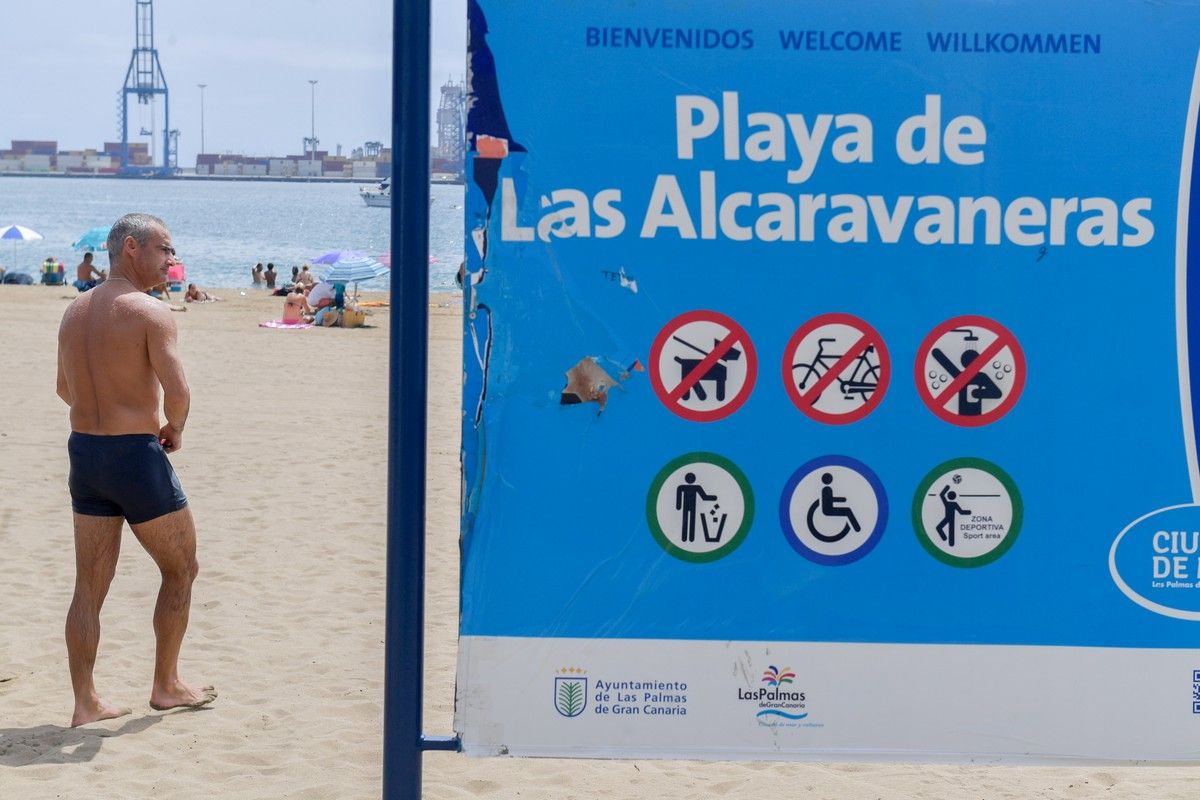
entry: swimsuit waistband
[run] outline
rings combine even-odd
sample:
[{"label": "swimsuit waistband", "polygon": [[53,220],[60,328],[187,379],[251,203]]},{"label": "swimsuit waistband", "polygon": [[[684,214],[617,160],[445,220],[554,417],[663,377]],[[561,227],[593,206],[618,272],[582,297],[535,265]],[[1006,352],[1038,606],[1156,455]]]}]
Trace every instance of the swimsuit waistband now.
[{"label": "swimsuit waistband", "polygon": [[139,433],[110,435],[81,433],[73,430],[70,435],[73,438],[107,442],[126,441],[136,441],[140,440],[149,441],[158,441],[157,434]]}]

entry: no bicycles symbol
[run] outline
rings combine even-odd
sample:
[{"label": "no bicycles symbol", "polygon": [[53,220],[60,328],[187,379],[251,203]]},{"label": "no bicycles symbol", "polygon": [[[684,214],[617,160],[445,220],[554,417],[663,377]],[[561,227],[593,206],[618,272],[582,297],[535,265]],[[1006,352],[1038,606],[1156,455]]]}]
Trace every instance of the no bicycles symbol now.
[{"label": "no bicycles symbol", "polygon": [[1014,335],[999,323],[985,317],[968,315],[953,318],[936,327],[924,340],[917,353],[915,365],[915,378],[922,401],[941,419],[960,426],[982,426],[1004,416],[1017,403],[1026,379],[1025,357]]},{"label": "no bicycles symbol", "polygon": [[653,342],[649,360],[651,384],[661,401],[674,413],[691,421],[706,422],[721,419],[733,413],[746,401],[753,387],[757,366],[755,350],[745,330],[730,318],[713,311],[697,310],[680,315],[667,324]]},{"label": "no bicycles symbol", "polygon": [[890,357],[881,336],[866,322],[849,314],[829,313],[810,320],[794,333],[785,349],[782,367],[784,384],[791,400],[806,415],[826,424],[847,424],[863,418],[879,405],[887,389],[891,371]]}]

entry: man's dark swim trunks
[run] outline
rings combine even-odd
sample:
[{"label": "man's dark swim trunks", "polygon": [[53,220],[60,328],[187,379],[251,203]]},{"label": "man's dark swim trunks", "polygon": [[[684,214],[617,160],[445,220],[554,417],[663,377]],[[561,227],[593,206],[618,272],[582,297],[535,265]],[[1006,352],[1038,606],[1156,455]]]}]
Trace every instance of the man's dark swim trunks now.
[{"label": "man's dark swim trunks", "polygon": [[150,434],[96,435],[72,432],[68,442],[70,466],[69,483],[73,509],[76,513],[91,516],[122,516],[131,524],[139,524],[178,510],[187,505],[187,499],[166,454],[156,436]]}]

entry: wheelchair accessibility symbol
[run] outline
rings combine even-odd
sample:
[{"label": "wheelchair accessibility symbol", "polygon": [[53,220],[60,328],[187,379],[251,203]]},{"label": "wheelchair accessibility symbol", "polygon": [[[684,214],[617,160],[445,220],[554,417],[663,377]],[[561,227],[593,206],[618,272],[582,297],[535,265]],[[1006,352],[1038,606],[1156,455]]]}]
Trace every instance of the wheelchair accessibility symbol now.
[{"label": "wheelchair accessibility symbol", "polygon": [[876,546],[886,526],[887,516],[887,498],[881,483],[873,471],[863,463],[845,456],[831,455],[812,460],[800,467],[787,482],[780,501],[780,522],[785,538],[797,552],[816,563],[827,565],[839,565],[851,563],[863,557]]}]

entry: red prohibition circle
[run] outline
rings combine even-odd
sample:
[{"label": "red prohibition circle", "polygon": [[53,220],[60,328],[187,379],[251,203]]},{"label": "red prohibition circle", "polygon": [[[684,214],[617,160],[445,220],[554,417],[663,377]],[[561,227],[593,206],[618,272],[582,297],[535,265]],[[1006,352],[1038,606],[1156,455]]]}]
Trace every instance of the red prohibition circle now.
[{"label": "red prohibition circle", "polygon": [[[917,352],[914,367],[914,376],[918,394],[922,401],[936,416],[949,423],[966,427],[976,427],[986,425],[1002,417],[1012,409],[1022,393],[1026,376],[1026,362],[1024,354],[1015,336],[1001,324],[989,318],[976,315],[963,315],[947,320],[936,327],[923,340]],[[1012,389],[996,408],[977,416],[966,416],[949,411],[944,407],[948,397],[944,391],[936,399],[925,386],[924,366],[926,357],[940,337],[951,330],[961,327],[982,328],[998,336],[997,340],[984,351],[994,346],[997,342],[1002,344],[1000,351],[1006,347],[1013,353],[1014,373]],[[985,362],[994,356],[989,355],[986,361],[980,353],[980,360],[984,365],[968,374],[973,375],[987,367]]]},{"label": "red prohibition circle", "polygon": [[[648,365],[651,383],[656,394],[665,406],[679,417],[698,422],[712,422],[729,416],[744,404],[753,389],[757,371],[757,359],[753,344],[744,328],[727,316],[710,310],[694,310],[677,316],[665,325],[653,342]],[[746,361],[746,380],[738,392],[719,407],[711,410],[695,410],[684,407],[671,395],[679,386],[667,390],[660,373],[660,357],[666,344],[683,326],[699,321],[716,323],[729,331],[723,343],[733,340],[730,344],[741,344]],[[688,385],[693,385],[698,379]]]},{"label": "red prohibition circle", "polygon": [[[790,338],[784,351],[781,367],[784,386],[790,399],[799,410],[811,418],[826,424],[837,425],[853,423],[867,416],[881,403],[890,382],[891,367],[890,356],[885,343],[879,333],[869,324],[860,318],[844,313],[827,313],[813,318],[800,327]],[[822,326],[831,324],[842,324],[856,329],[864,335],[855,344],[855,351],[848,350],[844,355],[849,357],[844,365],[827,365],[826,378],[818,378],[817,383],[803,396],[793,376],[792,365],[796,350],[813,331]],[[869,400],[857,408],[842,414],[829,413],[815,408],[815,404],[828,386],[862,352],[857,345],[863,343],[863,349],[871,344],[875,345],[880,364],[878,383]]]}]

